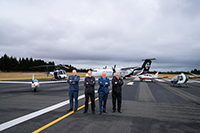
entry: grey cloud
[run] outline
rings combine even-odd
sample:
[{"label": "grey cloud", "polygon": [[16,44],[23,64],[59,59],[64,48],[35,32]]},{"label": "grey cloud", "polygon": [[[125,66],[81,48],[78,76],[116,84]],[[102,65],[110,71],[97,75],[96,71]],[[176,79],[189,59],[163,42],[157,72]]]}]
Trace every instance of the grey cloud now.
[{"label": "grey cloud", "polygon": [[51,1],[43,0],[30,2],[21,0],[17,2],[13,1],[0,1],[0,55],[6,54],[18,57],[28,57],[39,58],[51,61],[53,60],[59,63],[66,63],[81,67],[91,67],[89,66],[100,67],[107,65],[112,66],[117,63],[118,67],[135,66],[140,66],[142,63],[141,59],[155,57],[159,59],[152,64],[152,69],[175,70],[181,69],[190,70],[195,68],[199,69],[200,63],[199,57],[200,43],[199,37],[200,33],[199,25],[200,21],[200,14],[198,6],[199,1],[187,1],[189,0],[175,1],[172,0],[168,1],[153,0],[139,1],[94,1],[90,0],[84,1]]}]

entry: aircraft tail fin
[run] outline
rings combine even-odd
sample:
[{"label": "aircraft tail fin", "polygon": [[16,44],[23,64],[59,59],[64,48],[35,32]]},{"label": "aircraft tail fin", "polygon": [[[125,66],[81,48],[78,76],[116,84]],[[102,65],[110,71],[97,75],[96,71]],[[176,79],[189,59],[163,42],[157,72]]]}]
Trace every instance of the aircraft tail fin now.
[{"label": "aircraft tail fin", "polygon": [[145,73],[149,72],[149,70],[151,66],[152,60],[156,60],[156,58],[151,58],[149,59],[145,59],[141,60],[144,61],[144,62],[142,66],[142,68],[143,68]]},{"label": "aircraft tail fin", "polygon": [[34,73],[32,76],[32,82],[34,79]]},{"label": "aircraft tail fin", "polygon": [[158,76],[158,72],[159,74],[158,70],[155,75],[153,76],[157,78]]}]

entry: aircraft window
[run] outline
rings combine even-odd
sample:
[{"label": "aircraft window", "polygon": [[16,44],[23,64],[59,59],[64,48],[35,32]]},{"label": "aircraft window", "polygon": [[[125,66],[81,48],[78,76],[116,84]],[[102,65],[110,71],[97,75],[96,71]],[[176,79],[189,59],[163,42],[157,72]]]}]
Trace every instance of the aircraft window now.
[{"label": "aircraft window", "polygon": [[92,71],[95,72],[97,72],[97,70]]},{"label": "aircraft window", "polygon": [[171,80],[177,80],[178,78],[178,76],[176,76]]},{"label": "aircraft window", "polygon": [[59,74],[63,74],[61,70],[59,73]]},{"label": "aircraft window", "polygon": [[64,74],[67,74],[65,73],[67,72],[63,71]]},{"label": "aircraft window", "polygon": [[34,82],[38,82],[39,81],[35,79]]},{"label": "aircraft window", "polygon": [[181,76],[178,77],[180,78],[178,79],[183,80],[183,77]]}]

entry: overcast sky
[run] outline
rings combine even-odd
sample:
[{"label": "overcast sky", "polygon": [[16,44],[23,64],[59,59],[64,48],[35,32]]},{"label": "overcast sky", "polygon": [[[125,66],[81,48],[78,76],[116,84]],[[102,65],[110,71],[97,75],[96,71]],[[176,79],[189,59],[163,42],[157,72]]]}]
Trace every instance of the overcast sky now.
[{"label": "overcast sky", "polygon": [[0,56],[6,55],[17,57],[26,57],[36,59],[41,59],[45,61],[53,61],[57,64],[61,63],[66,64],[70,64],[79,68],[91,68],[102,67],[106,65],[112,67],[115,63],[118,68],[123,67],[138,66],[142,66],[142,59],[147,58],[158,58],[153,62],[150,70],[163,71],[189,71],[195,69],[200,69],[200,0],[0,0]]}]

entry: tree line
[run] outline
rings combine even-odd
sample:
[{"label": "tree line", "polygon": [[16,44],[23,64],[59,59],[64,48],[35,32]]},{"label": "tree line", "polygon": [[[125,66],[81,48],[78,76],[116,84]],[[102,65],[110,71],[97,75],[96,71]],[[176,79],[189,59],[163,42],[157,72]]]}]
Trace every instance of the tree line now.
[{"label": "tree line", "polygon": [[[19,58],[19,60],[18,61],[16,57],[10,57],[5,54],[0,58],[0,71],[7,72],[20,72],[18,71],[25,72],[42,72],[46,71],[47,73],[47,67],[32,68],[32,67],[37,66],[47,65],[51,65],[52,66],[48,66],[48,71],[53,71],[56,67],[54,62],[46,62],[40,59],[36,59],[25,57],[27,58]],[[78,69],[75,67],[71,65],[64,65],[69,68],[67,69],[63,67],[61,68],[63,69],[67,72],[70,72],[75,69],[78,72],[87,72],[88,70],[92,70],[91,68],[89,69]],[[172,72],[174,71],[170,71],[166,72],[158,72],[161,74],[179,74],[184,71],[180,71]],[[184,73],[188,74],[192,73],[196,74],[200,74],[200,70],[195,69],[190,71],[184,72]],[[156,71],[151,71],[148,73],[156,73]]]},{"label": "tree line", "polygon": [[[163,72],[159,72],[159,74],[178,74],[182,73],[189,74],[200,74],[200,70],[194,69],[195,70],[187,71],[174,71],[176,72],[171,71]],[[158,71],[149,71],[149,73],[155,73]]]},{"label": "tree line", "polygon": [[[37,72],[42,72],[46,71],[47,73],[47,68],[49,72],[50,71],[53,71],[56,67],[54,61],[50,62],[46,62],[40,59],[36,59],[25,57],[27,58],[19,58],[19,60],[15,57],[10,57],[5,54],[0,58],[0,71],[7,72]],[[67,69],[65,68],[61,66],[59,66],[63,68],[60,69],[63,69],[68,72],[70,72],[74,69],[78,71],[79,72],[86,72],[92,69],[78,69],[75,67],[71,65],[64,65],[69,68]],[[34,68],[34,66],[43,66],[45,67],[38,67]],[[47,67],[46,67],[43,65],[48,65],[48,69]]]}]

